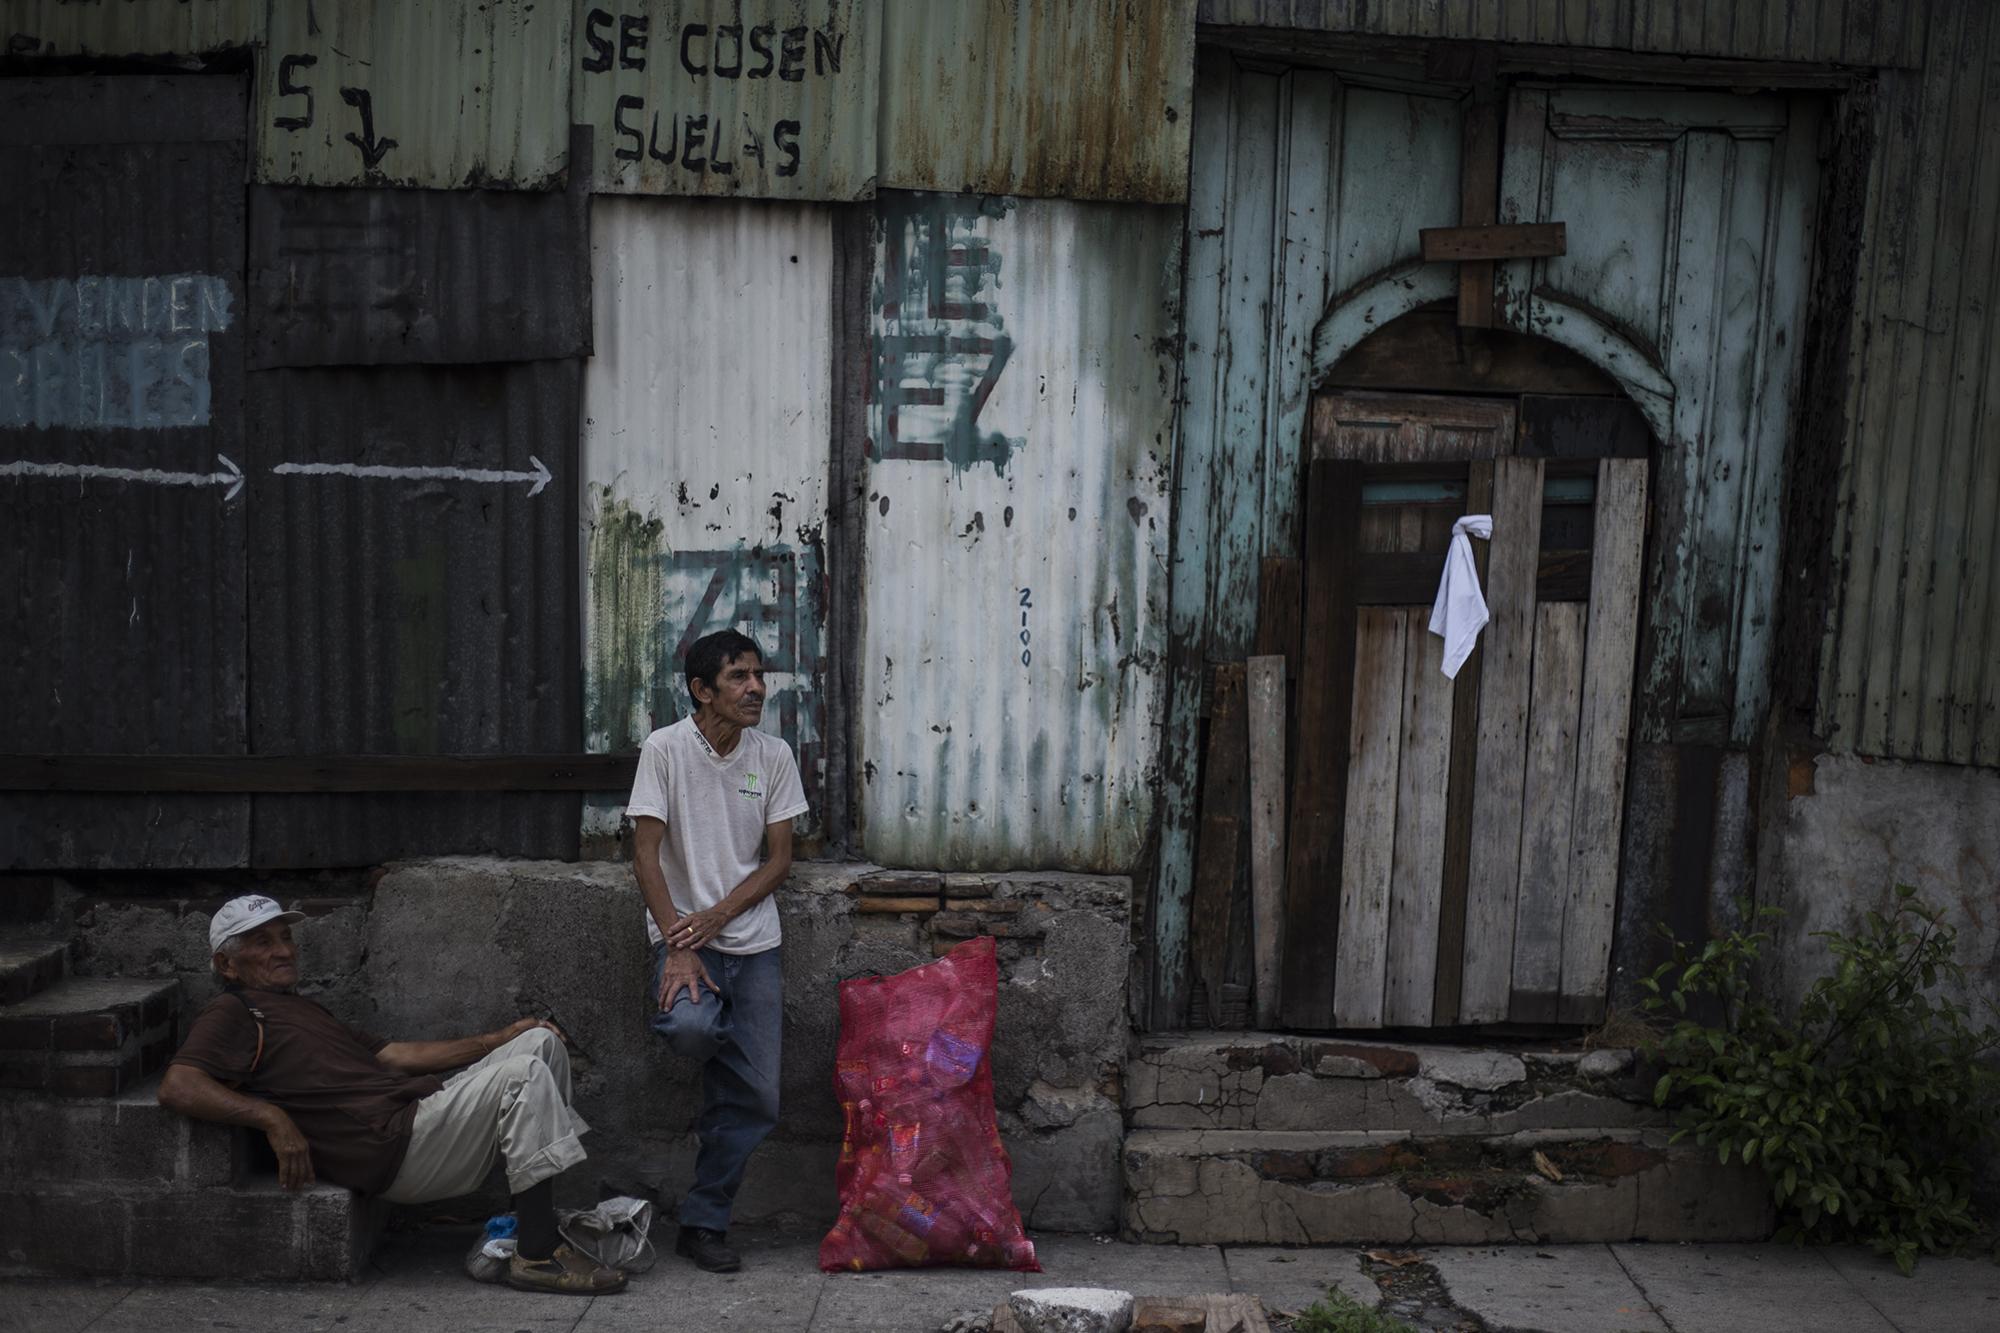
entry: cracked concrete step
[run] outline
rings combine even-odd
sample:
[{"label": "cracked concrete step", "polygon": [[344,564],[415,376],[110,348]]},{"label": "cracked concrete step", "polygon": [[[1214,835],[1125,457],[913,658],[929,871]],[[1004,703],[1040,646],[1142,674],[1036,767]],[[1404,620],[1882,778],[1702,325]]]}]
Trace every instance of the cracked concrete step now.
[{"label": "cracked concrete step", "polygon": [[1616,1050],[1504,1049],[1313,1038],[1281,1034],[1232,1033],[1154,1036],[1141,1039],[1125,1073],[1125,1106],[1128,1124],[1136,1129],[1401,1130],[1425,1134],[1482,1136],[1540,1129],[1656,1128],[1668,1123],[1636,1076],[1633,1052]]},{"label": "cracked concrete step", "polygon": [[0,1088],[28,1088],[64,1096],[113,1097],[164,1066],[174,1047],[180,1000],[177,980],[67,977],[21,1000],[0,1006]]},{"label": "cracked concrete step", "polygon": [[[1768,1236],[1773,1221],[1768,1186],[1757,1170],[1719,1166],[1711,1150],[1671,1143],[1663,1130],[1527,1131],[1485,1138],[1413,1135],[1399,1131],[1140,1130],[1125,1141],[1125,1233],[1141,1241],[1186,1244],[1355,1244],[1753,1240]],[[1541,1171],[1537,1153],[1561,1179]]]},{"label": "cracked concrete step", "polygon": [[379,1227],[380,1209],[347,1189],[325,1184],[291,1194],[270,1181],[241,1186],[174,1188],[125,1184],[84,1183],[17,1185],[11,1181],[0,1187],[0,1276],[162,1277],[251,1281],[353,1280],[362,1275]]},{"label": "cracked concrete step", "polygon": [[113,1182],[170,1184],[187,1187],[225,1185],[246,1177],[242,1134],[225,1126],[198,1122],[160,1107],[156,1101],[159,1082],[157,1075],[111,1098],[89,1099],[22,1093],[0,1097],[0,1142],[7,1144],[7,1175],[13,1181]]},{"label": "cracked concrete step", "polygon": [[0,937],[0,1004],[12,1004],[45,990],[63,977],[67,968],[68,946],[65,941],[9,933]]}]

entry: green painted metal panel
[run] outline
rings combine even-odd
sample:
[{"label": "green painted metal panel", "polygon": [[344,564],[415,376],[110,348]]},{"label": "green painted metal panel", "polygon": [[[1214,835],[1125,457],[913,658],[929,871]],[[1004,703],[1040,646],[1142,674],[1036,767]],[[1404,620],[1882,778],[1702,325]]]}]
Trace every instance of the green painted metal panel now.
[{"label": "green painted metal panel", "polygon": [[268,51],[257,78],[255,174],[260,182],[313,185],[393,185],[438,188],[553,188],[567,165],[571,8],[549,0],[345,0],[336,4],[300,0],[271,0]]},{"label": "green painted metal panel", "polygon": [[268,0],[9,0],[4,15],[6,54],[13,59],[44,57],[197,56],[261,43],[265,32]]},{"label": "green painted metal panel", "polygon": [[1177,1014],[1184,993],[1201,681],[1206,662],[1241,658],[1254,641],[1262,558],[1296,552],[1306,416],[1313,382],[1315,331],[1334,297],[1418,257],[1418,228],[1457,221],[1458,108],[1454,100],[1354,87],[1318,70],[1271,72],[1245,67],[1225,52],[1205,49],[1198,67],[1189,217],[1183,412],[1177,454],[1169,708],[1154,926],[1161,1014]]},{"label": "green painted metal panel", "polygon": [[1180,202],[1186,198],[1195,29],[1193,0],[880,0],[885,25],[880,130],[883,187],[1131,201]]},{"label": "green painted metal panel", "polygon": [[1563,257],[1501,264],[1498,279],[1507,323],[1570,346],[1622,381],[1663,440],[1653,496],[1648,638],[1641,650],[1639,708],[1643,739],[1749,743],[1762,725],[1770,695],[1769,667],[1787,435],[1794,410],[1817,190],[1818,103],[1810,98],[1574,89],[1517,93],[1509,112],[1501,213],[1506,222],[1566,221],[1570,244]]},{"label": "green painted metal panel", "polygon": [[592,178],[599,192],[833,200],[869,198],[875,191],[882,13],[879,0],[577,0],[571,82],[573,116],[595,128]]}]

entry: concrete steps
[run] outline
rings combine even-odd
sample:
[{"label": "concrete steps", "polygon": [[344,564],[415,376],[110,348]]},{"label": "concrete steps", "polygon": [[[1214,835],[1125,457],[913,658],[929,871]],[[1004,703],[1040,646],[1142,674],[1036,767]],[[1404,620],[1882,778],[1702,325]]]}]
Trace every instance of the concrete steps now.
[{"label": "concrete steps", "polygon": [[195,1187],[91,1181],[20,1183],[10,1178],[0,1189],[0,1276],[129,1276],[257,1281],[353,1280],[363,1274],[379,1222],[376,1209],[344,1188],[322,1184],[297,1193],[282,1190],[273,1179],[243,1184]]},{"label": "concrete steps", "polygon": [[0,1005],[9,1004],[25,999],[53,984],[65,974],[69,946],[62,941],[29,936],[9,939],[0,937]]},{"label": "concrete steps", "polygon": [[355,1279],[363,1274],[383,1212],[344,1188],[324,1184],[295,1194],[280,1190],[252,1132],[188,1120],[157,1105],[159,1076],[179,1040],[181,1001],[178,980],[67,977],[68,946],[62,943],[0,935],[0,1096],[0,1143],[5,1145],[6,1171],[0,1181],[0,1275],[131,1276],[282,1281]]},{"label": "concrete steps", "polygon": [[1767,1188],[1758,1171],[1718,1166],[1710,1150],[1669,1143],[1670,1127],[1640,1085],[1632,1052],[1421,1045],[1255,1033],[1142,1037],[1126,1074],[1125,1231],[1136,1239],[1187,1244],[1471,1243],[1654,1240],[1722,1241],[1763,1238],[1772,1221]]},{"label": "concrete steps", "polygon": [[0,1006],[0,1087],[40,1090],[60,1096],[113,1097],[164,1067],[178,1040],[179,984],[173,980],[63,977],[19,1000]]}]

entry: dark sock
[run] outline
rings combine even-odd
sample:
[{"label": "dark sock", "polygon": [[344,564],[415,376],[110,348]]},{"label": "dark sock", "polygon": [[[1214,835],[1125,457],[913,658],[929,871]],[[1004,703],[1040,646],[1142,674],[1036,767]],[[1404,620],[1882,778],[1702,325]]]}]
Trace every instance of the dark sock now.
[{"label": "dark sock", "polygon": [[512,1200],[517,1222],[517,1253],[526,1260],[547,1260],[560,1242],[553,1204],[553,1179],[545,1180],[514,1196]]}]

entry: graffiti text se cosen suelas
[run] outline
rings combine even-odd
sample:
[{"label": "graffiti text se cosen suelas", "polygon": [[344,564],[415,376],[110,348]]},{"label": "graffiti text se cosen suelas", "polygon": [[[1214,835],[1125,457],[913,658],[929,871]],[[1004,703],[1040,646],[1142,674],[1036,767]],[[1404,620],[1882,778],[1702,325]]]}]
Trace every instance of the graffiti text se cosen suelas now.
[{"label": "graffiti text se cosen suelas", "polygon": [[[619,71],[652,72],[661,83],[692,82],[698,91],[712,80],[776,80],[787,84],[839,74],[847,35],[834,29],[799,25],[682,23],[655,32],[651,16],[592,9],[585,15],[582,69],[593,76]],[[673,105],[669,96],[626,93],[616,98],[612,119],[613,159],[622,162],[650,161],[696,173],[724,175],[769,169],[782,178],[799,173],[801,121],[782,117],[764,126],[743,115],[740,129],[704,106]]]}]

